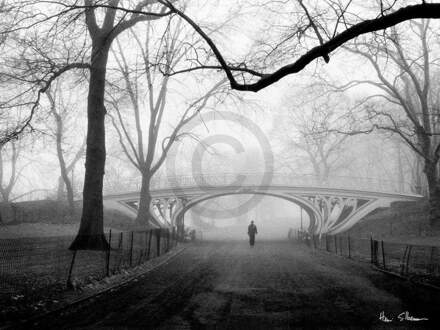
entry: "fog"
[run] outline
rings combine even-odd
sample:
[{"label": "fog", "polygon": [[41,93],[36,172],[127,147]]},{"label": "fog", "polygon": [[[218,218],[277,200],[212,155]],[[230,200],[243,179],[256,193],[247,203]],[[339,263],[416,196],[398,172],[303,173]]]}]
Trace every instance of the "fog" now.
[{"label": "fog", "polygon": [[[164,54],[172,53],[182,61],[174,63],[173,70],[191,67],[198,56],[205,54],[204,63],[212,64],[213,56],[197,34],[186,24],[176,19],[171,21],[160,20],[152,26],[137,25],[130,33],[120,35],[109,54],[106,102],[106,157],[103,195],[128,193],[140,188],[143,159],[151,146],[154,156],[150,169],[154,180],[166,183],[169,177],[250,177],[263,179],[268,173],[285,175],[314,177],[317,183],[339,178],[361,177],[378,182],[387,182],[390,190],[411,191],[425,194],[428,188],[419,151],[415,151],[414,133],[395,97],[390,96],[367,59],[346,49],[334,51],[328,64],[319,60],[296,75],[287,77],[257,93],[236,92],[230,89],[221,70],[213,70],[163,75]],[[42,97],[32,127],[16,141],[3,147],[0,161],[3,192],[11,181],[10,196],[2,195],[3,201],[15,202],[39,199],[66,200],[66,192],[60,172],[60,151],[69,169],[67,177],[71,182],[75,200],[81,200],[84,177],[85,156],[87,75],[68,72],[51,86],[52,104],[49,95]],[[286,61],[282,56],[292,51],[297,55],[316,42],[316,36],[306,33],[299,48],[289,42],[278,41],[288,32],[289,10],[279,14],[277,3],[267,15],[265,3],[257,6],[247,2],[231,2],[228,9],[216,2],[197,1],[187,7],[189,15],[212,32],[212,37],[229,61],[239,63],[249,61],[255,67],[270,71]],[[249,220],[255,220],[259,229],[259,239],[284,238],[289,228],[301,228],[300,208],[291,202],[274,197],[260,196],[238,215],[233,211],[253,196],[233,195],[202,202],[186,213],[186,224],[204,232],[208,239],[243,239]],[[396,86],[403,89],[398,64],[388,62],[386,58],[378,58],[377,62]],[[89,49],[91,43],[85,36],[68,42],[60,36],[60,43],[81,53]],[[419,41],[417,33],[407,33],[403,27],[394,33],[402,33],[404,46],[410,48],[408,54],[418,61],[417,50],[410,47],[411,42]],[[4,130],[24,116],[26,110],[20,106],[20,111],[5,111],[2,123]],[[5,97],[20,92],[23,87],[6,80],[1,87]],[[57,146],[56,117],[52,116],[54,107],[63,119],[62,137]],[[146,43],[152,55],[148,75],[142,72]],[[158,122],[154,143],[148,139],[148,128],[151,120]],[[164,105],[160,117],[151,119],[152,104]],[[358,3],[352,10],[369,16],[371,10]],[[16,42],[8,39],[4,46],[13,55]],[[178,47],[170,49],[172,42],[164,42],[169,35],[177,36],[173,40]],[[190,113],[193,117],[180,128],[180,120]],[[415,93],[409,87],[405,90],[414,104]],[[429,49],[432,59],[438,55],[438,48]],[[1,69],[12,70],[6,58]],[[303,228],[307,228],[309,219],[304,213]],[[151,32],[148,41],[137,42]],[[158,95],[167,95],[163,100],[153,99]],[[136,101],[129,91],[137,90]],[[187,44],[198,44],[193,49]],[[212,212],[204,215],[208,207]]]},{"label": "fog", "polygon": [[[274,197],[264,196],[260,198],[246,211],[241,212],[239,206],[252,198],[252,196],[246,195],[236,195],[232,196],[220,197],[209,201],[203,202],[188,211],[185,217],[186,224],[202,232],[204,239],[213,240],[243,240],[247,239],[247,227],[252,220],[258,228],[258,234],[257,238],[260,240],[271,240],[286,239],[289,229],[297,230],[301,228],[301,212],[298,206],[289,201]],[[309,221],[307,214],[303,210],[303,228],[307,228]],[[213,216],[207,216],[203,214],[208,213],[213,213]]]}]

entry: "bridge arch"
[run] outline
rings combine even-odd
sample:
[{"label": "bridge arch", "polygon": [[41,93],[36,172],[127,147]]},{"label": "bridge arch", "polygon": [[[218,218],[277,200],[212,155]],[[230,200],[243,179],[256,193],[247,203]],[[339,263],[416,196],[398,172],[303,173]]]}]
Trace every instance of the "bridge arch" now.
[{"label": "bridge arch", "polygon": [[[153,214],[152,224],[156,226],[172,226],[183,224],[183,216],[187,210],[201,202],[218,197],[238,194],[263,195],[277,197],[301,206],[306,211],[310,218],[310,225],[309,230],[315,234],[336,234],[347,230],[372,211],[380,207],[386,207],[396,201],[416,201],[423,197],[406,191],[393,191],[393,185],[384,180],[376,181],[368,178],[336,177],[327,182],[318,182],[308,175],[294,176],[280,174],[274,175],[271,184],[264,186],[259,180],[262,176],[246,175],[247,180],[239,185],[230,185],[236,178],[236,173],[232,176],[226,175],[205,176],[207,175],[195,176],[172,177],[165,180],[158,180],[151,188],[152,201],[151,208]],[[139,199],[139,186],[130,193],[122,193],[104,196],[105,206],[117,209],[136,217]]]},{"label": "bridge arch", "polygon": [[309,225],[309,231],[314,231],[319,225],[323,220],[321,214],[314,204],[308,200],[298,196],[289,195],[280,193],[276,193],[267,191],[247,191],[245,192],[224,192],[205,194],[191,200],[177,208],[173,214],[172,222],[177,224],[181,222],[185,213],[192,208],[197,205],[203,202],[220,197],[224,196],[239,195],[260,195],[269,196],[286,200],[303,208],[308,215],[310,220]]}]

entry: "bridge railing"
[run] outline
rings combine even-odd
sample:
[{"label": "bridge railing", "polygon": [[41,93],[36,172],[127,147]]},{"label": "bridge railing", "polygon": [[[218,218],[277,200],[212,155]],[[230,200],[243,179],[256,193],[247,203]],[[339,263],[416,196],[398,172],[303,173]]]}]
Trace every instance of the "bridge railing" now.
[{"label": "bridge railing", "polygon": [[[301,175],[291,175],[283,173],[222,173],[218,174],[206,174],[171,176],[157,176],[152,179],[150,188],[152,190],[177,188],[199,187],[203,188],[214,187],[225,187],[229,186],[238,187],[258,187],[281,186],[304,187],[341,189],[358,190],[376,192],[383,192],[409,194],[415,194],[415,189],[409,183],[400,183],[396,181],[365,177],[343,176],[333,176],[324,180],[314,175],[307,174]],[[124,191],[140,191],[141,185],[141,179],[137,178],[124,183],[123,188]],[[111,193],[120,193],[120,190]]]}]

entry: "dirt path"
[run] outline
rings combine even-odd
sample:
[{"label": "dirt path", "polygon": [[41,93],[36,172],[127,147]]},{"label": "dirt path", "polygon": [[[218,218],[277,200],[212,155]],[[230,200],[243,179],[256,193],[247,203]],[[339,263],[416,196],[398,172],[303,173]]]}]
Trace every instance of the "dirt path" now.
[{"label": "dirt path", "polygon": [[[342,258],[311,251],[304,247],[285,242],[258,242],[252,250],[245,242],[195,244],[177,258],[155,270],[141,280],[97,300],[84,307],[33,326],[35,328],[84,328],[98,329],[102,328],[121,329],[129,328],[150,329],[243,329],[354,328],[381,328],[388,329],[417,327],[422,328],[433,328],[440,323],[440,293],[416,287],[409,283],[385,275],[370,269],[367,264],[361,264]],[[398,315],[406,310],[414,317],[428,317],[429,321],[412,322],[398,320]],[[379,320],[379,314],[383,311],[392,322],[384,323]]]}]

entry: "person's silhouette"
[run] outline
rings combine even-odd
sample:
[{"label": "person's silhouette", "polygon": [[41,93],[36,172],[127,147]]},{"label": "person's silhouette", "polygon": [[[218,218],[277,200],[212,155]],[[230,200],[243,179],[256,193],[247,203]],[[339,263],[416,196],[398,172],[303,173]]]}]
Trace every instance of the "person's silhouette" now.
[{"label": "person's silhouette", "polygon": [[253,247],[255,243],[255,236],[258,232],[257,233],[257,228],[253,221],[252,220],[248,227],[248,231],[249,241],[250,246]]}]

